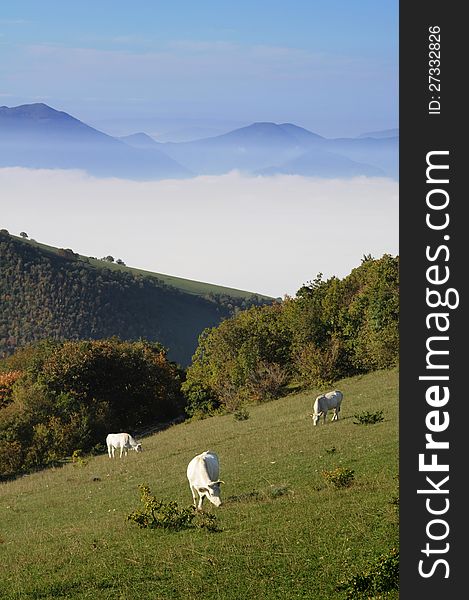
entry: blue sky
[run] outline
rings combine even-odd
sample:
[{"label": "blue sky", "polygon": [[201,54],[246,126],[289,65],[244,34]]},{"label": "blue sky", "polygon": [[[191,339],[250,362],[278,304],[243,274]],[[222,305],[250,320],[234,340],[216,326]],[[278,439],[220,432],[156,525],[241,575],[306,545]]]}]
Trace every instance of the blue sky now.
[{"label": "blue sky", "polygon": [[398,123],[398,0],[380,2],[364,0],[230,1],[100,1],[61,2],[54,0],[20,1],[3,4],[0,10],[0,103],[8,106],[41,101],[94,124],[154,118],[184,122],[245,124],[256,121],[294,122],[326,136],[355,135],[363,132],[396,127]]}]

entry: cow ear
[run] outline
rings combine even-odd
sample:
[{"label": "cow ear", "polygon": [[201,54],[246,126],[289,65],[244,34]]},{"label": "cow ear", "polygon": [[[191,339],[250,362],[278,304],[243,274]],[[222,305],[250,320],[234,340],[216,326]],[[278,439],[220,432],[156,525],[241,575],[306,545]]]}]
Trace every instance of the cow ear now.
[{"label": "cow ear", "polygon": [[198,494],[203,493],[209,493],[210,490],[207,488],[199,488],[196,490],[200,493]]}]

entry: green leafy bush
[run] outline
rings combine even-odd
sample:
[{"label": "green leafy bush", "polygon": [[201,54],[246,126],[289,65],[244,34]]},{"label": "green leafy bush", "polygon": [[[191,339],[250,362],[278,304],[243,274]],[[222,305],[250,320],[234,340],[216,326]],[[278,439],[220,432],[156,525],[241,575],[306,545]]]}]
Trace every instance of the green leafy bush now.
[{"label": "green leafy bush", "polygon": [[178,530],[186,528],[197,528],[206,529],[211,532],[216,532],[220,530],[216,522],[216,516],[211,513],[206,513],[202,511],[198,511],[192,506],[180,508],[176,501],[165,502],[152,495],[149,486],[143,484],[139,486],[141,496],[140,499],[143,507],[134,511],[127,516],[127,520],[137,523],[140,528],[148,528],[152,529],[161,528],[165,529]]},{"label": "green leafy bush", "polygon": [[329,482],[333,484],[336,488],[340,488],[349,487],[353,483],[354,477],[354,470],[344,467],[337,467],[330,471],[326,471],[326,470],[322,472],[323,477]]},{"label": "green leafy bush", "polygon": [[246,408],[242,407],[241,406],[238,410],[233,413],[233,416],[235,420],[241,421],[248,420],[250,416],[249,412]]},{"label": "green leafy bush", "polygon": [[89,460],[83,456],[83,454],[82,450],[74,450],[73,454],[72,452],[71,460],[74,466],[80,467],[84,467],[88,464]]},{"label": "green leafy bush", "polygon": [[374,412],[365,411],[361,413],[358,413],[352,416],[356,419],[353,423],[356,424],[360,424],[364,425],[373,424],[384,421],[383,410],[379,410]]},{"label": "green leafy bush", "polygon": [[0,442],[6,450],[5,456],[0,459],[0,479],[33,469],[59,463],[77,451],[88,453],[102,445],[107,434],[111,431],[138,430],[182,415],[184,401],[180,389],[182,375],[177,366],[167,360],[164,349],[157,343],[143,342],[126,342],[112,338],[103,340],[45,342],[19,350],[1,363],[4,369],[0,382],[4,400],[0,408]]},{"label": "green leafy bush", "polygon": [[383,555],[373,562],[369,564],[363,572],[355,575],[344,582],[339,583],[336,590],[346,592],[345,600],[364,600],[388,592],[399,589],[399,550],[393,547],[388,554]]},{"label": "green leafy bush", "polygon": [[214,409],[230,412],[237,411],[241,402],[260,402],[272,399],[284,393],[287,385],[295,383],[303,387],[331,385],[340,378],[392,366],[398,363],[399,275],[399,258],[385,255],[380,259],[364,258],[363,263],[342,280],[334,277],[324,282],[321,274],[298,290],[295,298],[286,298],[269,306],[255,307],[239,312],[216,327],[205,329],[201,335],[183,386],[190,413],[199,415]]}]

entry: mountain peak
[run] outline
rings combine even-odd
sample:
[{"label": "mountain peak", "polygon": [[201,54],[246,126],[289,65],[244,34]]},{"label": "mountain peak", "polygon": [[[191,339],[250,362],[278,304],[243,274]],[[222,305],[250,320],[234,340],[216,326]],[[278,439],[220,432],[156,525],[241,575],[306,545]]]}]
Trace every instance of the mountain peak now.
[{"label": "mountain peak", "polygon": [[273,129],[278,127],[278,124],[277,124],[273,122],[266,122],[263,121],[259,122],[255,122],[249,126],[247,127],[262,128],[271,128]]},{"label": "mountain peak", "polygon": [[43,103],[16,106],[12,108],[0,109],[0,166],[24,166],[32,168],[81,168],[92,174],[100,176],[114,176],[118,175],[123,177],[157,179],[169,177],[186,177],[191,174],[188,170],[159,150],[157,142],[152,141],[155,148],[149,151],[142,147],[134,147],[89,126],[65,112],[58,111]]},{"label": "mountain peak", "polygon": [[160,146],[160,144],[150,136],[143,132],[138,132],[125,136],[121,136],[119,139],[128,144],[132,146],[142,148],[146,148]]},{"label": "mountain peak", "polygon": [[16,117],[39,118],[61,118],[74,119],[69,114],[55,109],[46,104],[41,102],[42,103],[34,103],[21,105],[12,107],[2,106],[0,109],[4,116]]}]

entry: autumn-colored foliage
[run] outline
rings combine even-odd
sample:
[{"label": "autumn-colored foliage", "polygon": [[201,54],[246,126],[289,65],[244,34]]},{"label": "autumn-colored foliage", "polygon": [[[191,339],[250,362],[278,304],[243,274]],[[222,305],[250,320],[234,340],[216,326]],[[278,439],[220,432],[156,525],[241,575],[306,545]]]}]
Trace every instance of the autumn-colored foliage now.
[{"label": "autumn-colored foliage", "polygon": [[[115,431],[137,432],[151,425],[167,421],[181,414],[183,410],[183,399],[180,392],[182,371],[166,358],[166,353],[161,345],[144,341],[126,342],[111,337],[111,339],[61,342],[44,342],[23,349],[3,361],[0,382],[4,382],[5,397],[9,399],[0,407],[0,443],[2,447],[0,462],[0,477],[7,477],[19,472],[56,463],[78,450],[85,452],[102,449],[107,433]],[[21,370],[11,370],[12,366],[21,366]]]},{"label": "autumn-colored foliage", "polygon": [[7,405],[7,404],[11,402],[12,388],[14,383],[19,379],[22,374],[22,372],[18,370],[14,370],[12,371],[8,371],[4,373],[0,373],[0,409]]}]

